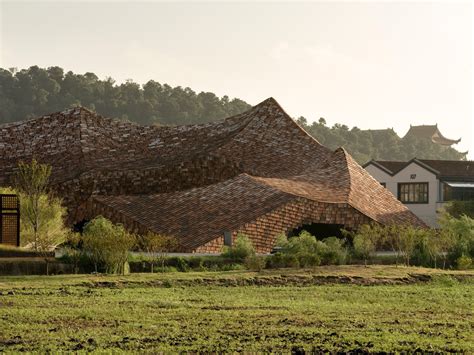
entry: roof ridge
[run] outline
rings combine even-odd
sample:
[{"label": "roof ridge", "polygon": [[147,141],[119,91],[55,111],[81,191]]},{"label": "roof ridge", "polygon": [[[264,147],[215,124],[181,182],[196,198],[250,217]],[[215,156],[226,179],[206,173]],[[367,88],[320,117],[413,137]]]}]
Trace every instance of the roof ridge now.
[{"label": "roof ridge", "polygon": [[278,102],[277,100],[272,97],[271,97],[267,99],[263,102],[267,101],[277,106],[279,109],[285,116],[286,117],[291,120],[292,123],[296,126],[306,135],[319,145],[322,146],[323,146],[315,137],[310,134],[301,126],[293,119],[291,117]]},{"label": "roof ridge", "polygon": [[346,151],[344,147],[341,146],[334,150],[333,155],[333,156],[337,156],[336,157],[340,155],[345,164],[343,164],[343,168],[348,177],[348,181],[349,183],[347,187],[347,198],[350,202],[350,198],[352,189],[352,177],[349,165],[351,161],[347,158],[351,158],[350,154]]}]

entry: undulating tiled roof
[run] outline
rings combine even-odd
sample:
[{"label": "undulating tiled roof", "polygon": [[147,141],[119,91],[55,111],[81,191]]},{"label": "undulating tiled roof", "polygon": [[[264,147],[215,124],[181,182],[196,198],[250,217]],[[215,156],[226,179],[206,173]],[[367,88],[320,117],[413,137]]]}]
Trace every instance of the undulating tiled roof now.
[{"label": "undulating tiled roof", "polygon": [[424,225],[421,221],[365,171],[342,147],[333,152],[322,145],[290,118],[274,99],[270,98],[243,113],[219,122],[200,125],[171,127],[142,126],[106,118],[81,108],[60,112],[29,121],[0,126],[0,184],[9,182],[18,160],[28,160],[34,157],[53,166],[53,185],[66,197],[71,211],[88,199],[107,205],[152,230],[179,236],[184,244],[192,248],[207,242],[223,231],[244,225],[294,199],[348,205],[373,220],[382,223],[408,223]]}]

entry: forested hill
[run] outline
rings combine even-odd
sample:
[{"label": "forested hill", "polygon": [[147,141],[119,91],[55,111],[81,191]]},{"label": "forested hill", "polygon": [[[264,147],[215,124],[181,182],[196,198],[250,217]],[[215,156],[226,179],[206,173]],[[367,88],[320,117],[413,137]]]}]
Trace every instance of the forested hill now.
[{"label": "forested hill", "polygon": [[[250,108],[249,104],[237,98],[231,100],[227,95],[220,98],[210,92],[195,93],[191,88],[174,87],[151,80],[143,85],[131,81],[118,85],[111,77],[101,81],[94,73],[76,74],[70,71],[66,73],[59,67],[41,68],[34,66],[28,69],[16,70],[0,69],[0,124],[32,118],[78,105],[86,107],[106,116],[133,121],[143,124],[175,125],[201,123],[219,120],[242,112]],[[434,144],[429,140],[400,139],[393,130],[363,131],[356,127],[349,129],[346,125],[336,124],[329,128],[323,118],[310,125],[304,117],[300,117],[297,121],[320,142],[332,149],[343,145],[360,164],[372,159],[389,160],[407,160],[414,157],[428,159],[462,159],[466,156],[452,148],[445,148]]]},{"label": "forested hill", "polygon": [[54,112],[61,111],[72,106],[79,105],[89,108],[104,116],[118,118],[137,122],[141,124],[158,124],[167,125],[200,123],[218,120],[247,110],[251,106],[240,99],[230,99],[226,96],[219,98],[212,92],[202,92],[198,94],[189,88],[174,87],[151,80],[143,85],[130,81],[118,85],[111,77],[101,81],[94,73],[76,74],[70,71],[66,73],[59,67],[52,67],[45,69],[34,66],[20,71],[0,69],[0,123],[22,120]]}]

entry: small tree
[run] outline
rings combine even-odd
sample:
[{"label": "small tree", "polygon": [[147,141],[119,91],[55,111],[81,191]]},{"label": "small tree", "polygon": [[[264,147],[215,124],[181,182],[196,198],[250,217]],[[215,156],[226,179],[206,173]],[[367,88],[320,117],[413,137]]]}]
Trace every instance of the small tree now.
[{"label": "small tree", "polygon": [[[49,275],[49,261],[50,255],[54,248],[66,240],[68,231],[64,225],[64,218],[67,210],[62,206],[60,199],[47,196],[42,194],[38,200],[38,209],[35,213],[38,224],[32,223],[27,213],[26,219],[21,215],[21,234],[23,239],[23,243],[29,245],[41,255],[42,255],[46,263],[46,274]],[[32,205],[34,201],[27,198],[21,198],[25,195],[20,194],[21,212],[24,210],[31,211],[35,209]]]},{"label": "small tree", "polygon": [[39,251],[38,246],[43,243],[39,242],[41,224],[43,223],[42,206],[41,207],[42,201],[44,206],[44,196],[47,196],[47,187],[51,172],[51,166],[46,164],[40,164],[34,158],[30,163],[20,162],[18,165],[18,171],[15,177],[15,180],[18,191],[23,195],[21,201],[21,217],[23,221],[25,221],[31,231],[35,250]]},{"label": "small tree", "polygon": [[114,231],[113,238],[107,238],[106,242],[107,248],[105,249],[104,258],[105,265],[107,266],[107,272],[112,273],[125,274],[126,270],[125,266],[126,266],[128,258],[129,252],[136,244],[136,236],[130,233],[121,225],[114,225]]},{"label": "small tree", "polygon": [[441,237],[441,233],[435,230],[430,230],[428,229],[424,231],[424,242],[426,246],[427,251],[433,263],[434,268],[438,268],[438,259],[443,253],[444,241]]},{"label": "small tree", "polygon": [[356,255],[362,257],[364,261],[364,265],[367,266],[367,261],[372,257],[376,250],[375,244],[374,244],[372,240],[368,235],[364,234],[356,234],[354,238],[353,244],[354,246],[354,251]]},{"label": "small tree", "polygon": [[166,254],[173,251],[177,249],[179,244],[176,238],[174,237],[161,234],[157,234],[152,232],[148,232],[148,233],[144,235],[139,237],[140,248],[147,253],[150,259],[151,269],[151,273],[155,272],[154,271],[154,265],[159,262],[162,268],[162,273],[165,269]]},{"label": "small tree", "polygon": [[132,234],[128,233],[122,225],[115,225],[110,221],[102,216],[98,216],[88,223],[86,225],[84,229],[84,247],[93,261],[97,273],[99,263],[103,263],[108,273],[125,273],[125,265],[127,261],[129,251],[136,243],[136,237]]},{"label": "small tree", "polygon": [[[108,226],[103,226],[102,228],[98,226],[99,222],[103,222],[102,220],[98,221],[97,220],[92,224],[91,224],[94,220],[84,226],[83,237],[83,247],[84,251],[89,258],[92,262],[94,266],[94,270],[97,274],[99,267],[103,262],[104,258],[103,254],[105,253],[106,244],[100,229],[104,228],[108,230]],[[89,228],[86,227],[89,226]]]},{"label": "small tree", "polygon": [[385,226],[385,233],[386,239],[390,247],[395,254],[396,256],[396,265],[398,268],[398,264],[399,260],[403,255],[401,248],[401,233],[400,226],[395,225]]},{"label": "small tree", "polygon": [[415,230],[416,231],[415,240],[415,247],[413,253],[411,257],[411,263],[422,266],[431,267],[437,267],[437,265],[439,254],[439,239],[435,230],[426,228],[420,228]]},{"label": "small tree", "polygon": [[455,231],[452,227],[452,217],[448,213],[444,212],[439,217],[438,222],[440,226],[438,233],[439,243],[439,247],[440,255],[443,261],[443,268],[445,270],[448,259],[450,253],[456,244],[457,238]]},{"label": "small tree", "polygon": [[414,227],[409,225],[401,227],[400,232],[398,249],[400,250],[405,259],[406,266],[410,266],[410,261],[413,254],[415,250],[417,242],[421,238],[423,234],[423,230]]},{"label": "small tree", "polygon": [[370,225],[366,224],[361,226],[355,234],[353,240],[354,251],[356,255],[363,258],[365,266],[367,266],[367,261],[372,258],[376,250],[381,237],[380,228],[379,226],[374,224]]}]

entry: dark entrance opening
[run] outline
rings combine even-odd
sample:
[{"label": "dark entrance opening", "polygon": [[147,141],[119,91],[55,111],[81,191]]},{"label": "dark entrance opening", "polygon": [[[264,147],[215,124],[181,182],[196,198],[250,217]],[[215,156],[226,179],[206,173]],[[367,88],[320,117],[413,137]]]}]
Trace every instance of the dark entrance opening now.
[{"label": "dark entrance opening", "polygon": [[78,222],[73,225],[73,231],[82,234],[85,226],[89,221],[90,220],[83,220]]},{"label": "dark entrance opening", "polygon": [[324,239],[328,237],[335,237],[342,238],[344,237],[341,231],[345,225],[339,224],[311,223],[313,224],[306,224],[300,227],[293,229],[288,234],[288,238],[299,235],[302,231],[306,231],[320,240]]}]

